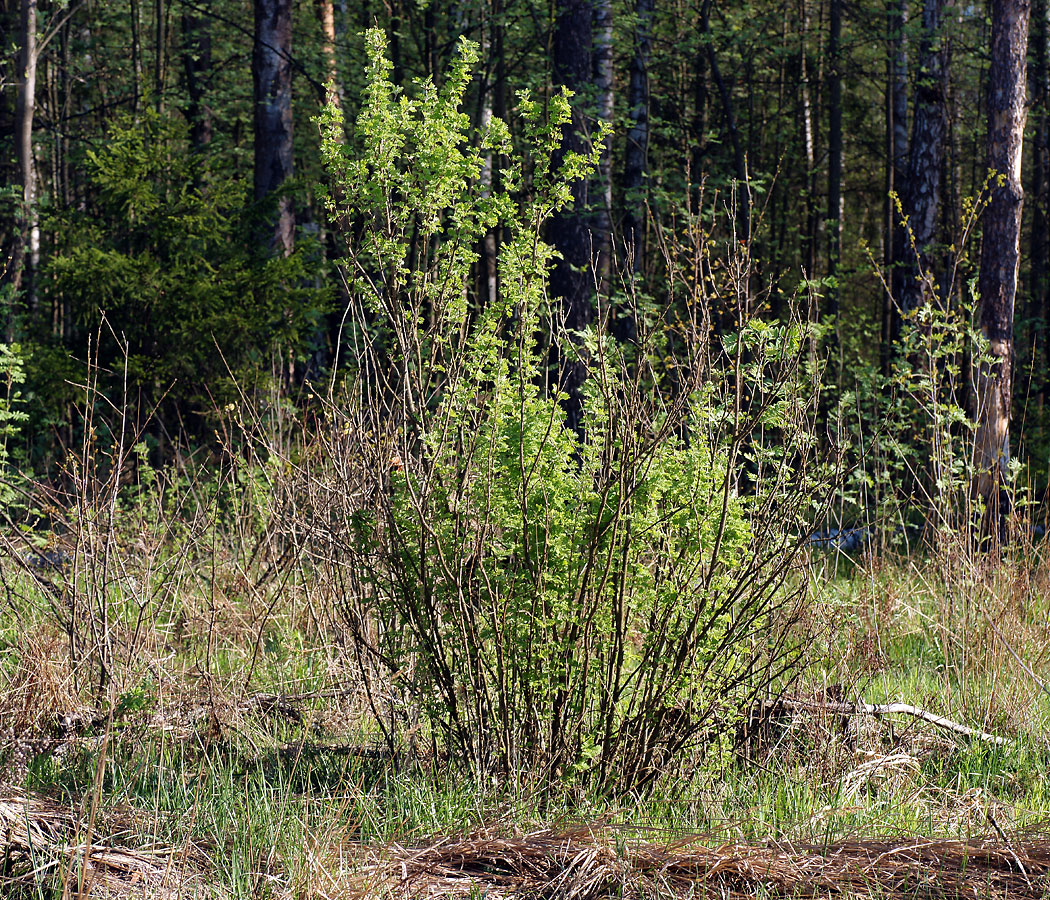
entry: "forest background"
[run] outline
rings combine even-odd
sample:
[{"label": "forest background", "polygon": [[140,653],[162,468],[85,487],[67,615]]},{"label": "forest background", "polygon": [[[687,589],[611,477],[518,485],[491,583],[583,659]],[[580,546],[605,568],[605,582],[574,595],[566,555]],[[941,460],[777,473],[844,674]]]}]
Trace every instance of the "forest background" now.
[{"label": "forest background", "polygon": [[[79,442],[87,367],[96,364],[103,393],[128,406],[156,464],[208,443],[225,404],[264,385],[300,406],[337,366],[347,295],[337,270],[345,240],[324,210],[317,116],[328,95],[353,123],[364,92],[364,29],[375,24],[389,33],[393,80],[411,95],[419,78],[441,85],[462,36],[478,43],[482,59],[464,106],[478,130],[502,117],[520,145],[519,90],[544,98],[561,85],[572,91],[575,118],[564,134],[567,149],[587,149],[603,124],[611,128],[596,171],[574,187],[573,205],[555,216],[543,233],[562,258],[551,271],[550,292],[571,331],[600,322],[628,342],[638,320],[690,302],[715,282],[711,270],[684,274],[680,250],[698,232],[746,248],[746,283],[741,291],[704,298],[712,332],[736,331],[740,313],[783,322],[796,314],[819,329],[813,352],[822,367],[824,427],[860,474],[843,493],[840,515],[853,524],[884,515],[887,489],[910,508],[930,502],[939,474],[923,471],[944,414],[901,413],[919,378],[931,378],[924,396],[975,427],[976,468],[1012,485],[1023,463],[1028,497],[1041,498],[1047,483],[1047,321],[1050,316],[1047,12],[1042,2],[1013,4],[815,2],[659,5],[653,0],[525,4],[175,3],[25,3],[3,4],[4,63],[0,113],[4,133],[2,238],[7,338],[25,369],[18,403],[27,417],[7,449],[29,470],[53,474]],[[501,232],[496,228],[478,244],[469,293],[479,308],[496,295]],[[978,278],[981,234],[993,225],[983,281]],[[889,527],[927,515],[896,506]],[[986,366],[971,341],[980,329],[992,356]],[[488,156],[484,176],[498,186],[500,158]],[[1013,132],[988,127],[1006,112]]]}]

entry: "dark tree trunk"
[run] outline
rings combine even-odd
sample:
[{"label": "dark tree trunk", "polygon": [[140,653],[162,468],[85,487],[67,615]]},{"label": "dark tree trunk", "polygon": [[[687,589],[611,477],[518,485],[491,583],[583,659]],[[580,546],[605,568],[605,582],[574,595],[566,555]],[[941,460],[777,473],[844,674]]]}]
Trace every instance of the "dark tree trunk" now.
[{"label": "dark tree trunk", "polygon": [[905,191],[904,210],[910,231],[898,228],[898,243],[894,253],[896,266],[893,279],[894,296],[900,314],[907,314],[929,300],[933,282],[928,251],[936,235],[941,191],[945,139],[947,131],[946,83],[948,76],[946,45],[940,35],[945,0],[924,0],[918,77],[915,94],[913,126]]},{"label": "dark tree trunk", "polygon": [[[806,165],[806,174],[804,192],[806,215],[806,222],[802,253],[804,275],[808,278],[816,278],[817,232],[818,228],[816,207],[817,187],[816,152],[816,139],[813,115],[813,101],[810,83],[808,52],[808,35],[810,28],[810,14],[807,0],[801,0],[800,69],[800,87],[801,119]],[[815,316],[815,309],[809,312],[811,318]]]},{"label": "dark tree trunk", "polygon": [[842,0],[830,0],[828,50],[828,101],[829,107],[828,152],[829,156],[827,225],[828,255],[828,274],[832,281],[827,293],[825,311],[836,322],[835,329],[838,334],[837,318],[839,302],[839,289],[837,285],[841,258],[842,165],[843,148],[842,125],[842,70],[841,47],[842,19]]},{"label": "dark tree trunk", "polygon": [[1036,118],[1034,133],[1032,193],[1030,201],[1033,207],[1030,253],[1030,312],[1028,318],[1033,323],[1030,344],[1033,368],[1033,392],[1040,406],[1046,404],[1050,375],[1050,348],[1048,342],[1050,323],[1050,20],[1050,3],[1046,0],[1036,0],[1033,10],[1034,20],[1032,29],[1033,51],[1033,108]]},{"label": "dark tree trunk", "polygon": [[154,100],[155,108],[158,113],[163,112],[166,71],[167,23],[167,11],[163,0],[155,0],[155,38],[156,50],[154,62]]},{"label": "dark tree trunk", "polygon": [[[645,264],[646,180],[648,168],[649,119],[649,79],[648,72],[651,47],[650,36],[655,0],[636,0],[635,7],[634,51],[631,60],[628,91],[628,115],[630,123],[625,146],[623,185],[624,211],[622,230],[625,256],[625,270],[630,274],[643,273]],[[637,333],[635,311],[628,303],[615,310],[614,335],[621,341],[633,341]]]},{"label": "dark tree trunk", "polygon": [[[479,94],[478,122],[483,131],[489,127],[494,116],[505,119],[505,96],[506,84],[503,39],[504,34],[502,0],[489,0],[488,18],[482,39],[482,58],[488,61],[486,82]],[[487,304],[496,303],[499,289],[498,268],[500,234],[497,226],[487,232],[482,241],[478,284],[479,294]],[[489,149],[483,158],[480,179],[487,197],[499,184],[499,161]]]},{"label": "dark tree trunk", "polygon": [[[612,0],[594,0],[593,45],[594,82],[597,99],[596,115],[600,122],[611,124],[614,115],[613,26]],[[600,157],[593,190],[595,207],[593,218],[593,228],[596,271],[600,293],[605,297],[611,292],[610,277],[612,249],[612,192],[611,149],[607,144]]]},{"label": "dark tree trunk", "polygon": [[197,16],[190,12],[185,12],[181,20],[183,39],[183,67],[189,101],[185,112],[191,128],[191,142],[194,150],[200,150],[211,142],[213,135],[213,125],[211,111],[205,102],[205,84],[211,69],[211,39],[208,24],[205,19]]},{"label": "dark tree trunk", "polygon": [[[552,296],[560,302],[565,329],[570,332],[582,331],[593,323],[595,314],[592,266],[592,236],[588,216],[589,197],[588,182],[584,180],[572,185],[572,206],[553,216],[548,233],[549,240],[561,256],[551,271],[549,286]],[[586,117],[580,105],[580,98],[592,80],[593,8],[591,0],[559,0],[553,37],[552,62],[555,83],[566,87],[575,93],[572,118],[563,135],[564,150],[584,153],[588,150]],[[586,378],[587,368],[582,346],[577,341],[567,341],[559,349],[558,376],[561,388],[568,396],[565,406],[567,425],[582,434],[582,386]]]},{"label": "dark tree trunk", "polygon": [[722,105],[725,125],[733,152],[735,177],[738,184],[735,211],[736,218],[735,227],[737,240],[750,240],[750,206],[747,188],[747,164],[737,122],[732,94],[719,66],[710,29],[710,12],[711,0],[705,0],[701,13],[701,26],[705,41],[708,66]]},{"label": "dark tree trunk", "polygon": [[635,0],[635,18],[634,49],[631,61],[628,92],[628,113],[630,124],[625,147],[623,190],[625,210],[623,232],[626,251],[634,273],[642,271],[644,266],[645,183],[647,168],[649,133],[649,78],[648,73],[651,48],[650,34],[655,0]]},{"label": "dark tree trunk", "polygon": [[1021,155],[1026,116],[1026,55],[1031,0],[991,0],[991,52],[987,97],[988,126],[987,139],[987,167],[996,173],[989,204],[984,213],[979,282],[981,328],[990,345],[992,361],[979,366],[977,376],[977,492],[988,503],[986,523],[991,534],[1004,538],[1008,503],[1005,485],[1010,453],[1009,427],[1011,402],[1014,309],[1019,263],[1019,252],[1023,191],[1021,183]]},{"label": "dark tree trunk", "polygon": [[707,37],[701,30],[701,37],[693,63],[693,86],[694,108],[691,140],[689,141],[690,181],[695,185],[700,183],[704,173],[709,121],[709,87],[708,56],[706,46]]},{"label": "dark tree trunk", "polygon": [[[253,55],[254,104],[254,190],[256,202],[263,201],[281,189],[293,172],[292,113],[291,98],[291,0],[254,0],[255,25]],[[294,218],[291,197],[279,196],[275,211],[262,238],[271,252],[291,253],[294,240]]]},{"label": "dark tree trunk", "polygon": [[[886,194],[885,199],[885,267],[891,282],[893,272],[899,261],[898,255],[905,246],[897,207],[907,183],[908,143],[907,120],[907,49],[905,31],[907,23],[908,0],[888,0],[889,49],[888,57]],[[883,375],[889,376],[894,344],[897,339],[897,320],[891,292],[884,292],[882,311],[880,360]]]},{"label": "dark tree trunk", "polygon": [[132,97],[132,110],[133,116],[137,121],[139,114],[139,107],[143,81],[142,66],[141,31],[141,21],[139,0],[130,0],[131,55],[133,75],[134,79]]}]

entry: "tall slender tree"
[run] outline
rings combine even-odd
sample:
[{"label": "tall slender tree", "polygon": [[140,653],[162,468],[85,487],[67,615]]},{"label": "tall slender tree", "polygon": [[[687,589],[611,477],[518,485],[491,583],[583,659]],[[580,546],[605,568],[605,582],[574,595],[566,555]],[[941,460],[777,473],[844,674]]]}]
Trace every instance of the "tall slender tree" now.
[{"label": "tall slender tree", "polygon": [[36,273],[39,265],[40,237],[39,214],[37,204],[37,173],[34,152],[34,123],[38,58],[38,13],[37,0],[22,0],[20,20],[20,51],[18,55],[16,116],[16,140],[22,195],[12,266],[11,280],[16,290],[25,286],[29,311],[34,312],[37,304]]},{"label": "tall slender tree", "polygon": [[651,29],[655,0],[635,0],[634,45],[629,74],[628,105],[629,128],[625,145],[623,187],[625,199],[623,233],[625,245],[634,272],[642,271],[644,267],[644,252],[643,235],[645,211],[644,189],[648,166],[649,122],[649,64],[651,49]]},{"label": "tall slender tree", "polygon": [[1029,309],[1028,317],[1031,327],[1029,340],[1033,378],[1032,393],[1045,406],[1050,385],[1050,373],[1045,370],[1050,361],[1050,253],[1050,3],[1046,0],[1034,0],[1032,11],[1031,35],[1032,49],[1032,111],[1035,118],[1034,138],[1032,152],[1032,188],[1029,203],[1032,209],[1030,242]]},{"label": "tall slender tree", "polygon": [[[906,186],[908,165],[907,76],[907,52],[906,31],[908,12],[908,0],[889,0],[887,8],[889,34],[888,73],[886,104],[886,132],[887,150],[884,206],[885,212],[884,235],[885,251],[884,258],[886,270],[892,273],[900,261],[898,254],[902,252],[905,244],[894,197],[899,198]],[[888,376],[893,352],[896,320],[892,292],[884,292],[882,308],[880,361],[883,374]]]},{"label": "tall slender tree", "polygon": [[948,77],[946,46],[941,33],[945,0],[924,0],[918,72],[915,89],[914,116],[903,205],[908,227],[897,230],[893,282],[894,295],[900,314],[906,314],[916,309],[923,303],[932,287],[929,251],[936,237],[941,193],[947,123],[946,84]]},{"label": "tall slender tree", "polygon": [[991,0],[991,54],[987,88],[987,164],[995,179],[988,208],[984,212],[979,282],[981,330],[989,343],[991,360],[978,365],[976,385],[978,426],[976,436],[977,492],[987,503],[986,526],[991,534],[1003,539],[1009,506],[1005,485],[1010,453],[1010,425],[1013,355],[1014,309],[1020,259],[1020,235],[1023,198],[1021,179],[1021,158],[1026,116],[1026,59],[1031,0]]},{"label": "tall slender tree", "polygon": [[[292,0],[254,0],[254,39],[252,64],[254,92],[254,190],[256,201],[267,201],[293,174],[291,55],[292,23]],[[277,199],[276,212],[269,222],[263,239],[271,251],[290,253],[294,242],[294,215],[291,198],[285,194]]]},{"label": "tall slender tree", "polygon": [[[591,197],[588,180],[580,180],[572,186],[572,206],[553,216],[547,235],[560,257],[551,272],[549,288],[553,297],[560,301],[565,327],[569,332],[578,332],[592,325],[595,316],[592,265],[593,237],[588,212]],[[588,124],[586,112],[580,101],[593,81],[593,4],[588,0],[558,0],[557,13],[552,41],[552,66],[555,83],[566,87],[575,94],[572,119],[564,131],[562,146],[567,151],[586,152],[588,148]],[[582,348],[577,342],[559,348],[558,379],[568,398],[565,405],[567,425],[578,432],[582,431],[582,389],[587,369]]]},{"label": "tall slender tree", "polygon": [[[614,106],[613,9],[612,0],[594,0],[593,51],[593,78],[596,96],[596,117],[600,122],[611,123],[614,115]],[[598,286],[602,294],[607,296],[611,289],[609,274],[612,254],[612,187],[611,148],[607,145],[600,156],[595,181],[595,208],[593,218],[593,228]]]},{"label": "tall slender tree", "polygon": [[837,319],[839,304],[839,287],[837,282],[841,258],[842,168],[843,163],[842,102],[842,0],[830,0],[828,48],[828,101],[829,119],[828,142],[828,206],[827,211],[828,273],[832,282],[827,294],[826,313],[836,320],[836,334],[839,330]]},{"label": "tall slender tree", "polygon": [[[205,100],[206,89],[205,84],[211,70],[211,43],[210,24],[205,17],[198,15],[193,11],[188,10],[183,13],[181,20],[183,47],[182,51],[183,69],[188,99],[186,113],[191,129],[191,143],[195,149],[200,150],[211,142],[213,135],[213,124],[211,111]],[[209,12],[206,5],[203,12]]]}]

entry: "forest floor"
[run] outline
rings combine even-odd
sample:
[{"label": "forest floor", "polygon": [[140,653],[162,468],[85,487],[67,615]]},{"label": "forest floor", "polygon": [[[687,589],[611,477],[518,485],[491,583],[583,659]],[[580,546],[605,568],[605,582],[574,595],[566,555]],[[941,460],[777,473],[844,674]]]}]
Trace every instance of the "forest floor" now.
[{"label": "forest floor", "polygon": [[[814,651],[772,723],[683,782],[666,781],[645,797],[598,798],[568,791],[555,800],[531,790],[528,777],[516,786],[475,783],[439,762],[389,758],[380,748],[345,648],[287,582],[267,591],[247,588],[243,572],[213,570],[208,589],[171,593],[161,614],[124,609],[110,614],[136,632],[135,655],[107,674],[107,703],[99,702],[97,675],[60,627],[62,568],[7,560],[0,568],[5,590],[0,630],[0,895],[16,897],[498,897],[515,893],[546,898],[845,895],[850,896],[1043,897],[1050,892],[1050,694],[1042,681],[1050,672],[1050,567],[1034,552],[979,572],[927,555],[854,561],[842,555],[815,553],[812,565]],[[905,703],[1001,740],[963,735],[911,715],[867,715],[857,705]]]}]

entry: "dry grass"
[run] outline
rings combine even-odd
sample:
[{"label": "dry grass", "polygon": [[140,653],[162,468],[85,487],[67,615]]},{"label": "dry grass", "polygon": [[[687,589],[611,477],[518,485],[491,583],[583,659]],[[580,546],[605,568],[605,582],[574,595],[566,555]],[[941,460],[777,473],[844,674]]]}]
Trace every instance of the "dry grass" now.
[{"label": "dry grass", "polygon": [[513,895],[564,900],[593,900],[600,897],[710,896],[728,898],[764,896],[923,897],[1044,897],[1050,888],[1050,839],[929,840],[917,838],[844,841],[824,847],[787,843],[702,845],[698,838],[665,845],[628,839],[616,829],[600,827],[507,834],[495,829],[414,847],[393,846],[375,855],[355,880],[357,897],[503,897]]},{"label": "dry grass", "polygon": [[164,898],[205,896],[211,894],[201,872],[193,863],[200,855],[192,848],[128,848],[95,834],[82,817],[67,807],[46,799],[5,790],[0,798],[0,896],[37,896],[41,884],[61,892],[61,897]]}]

